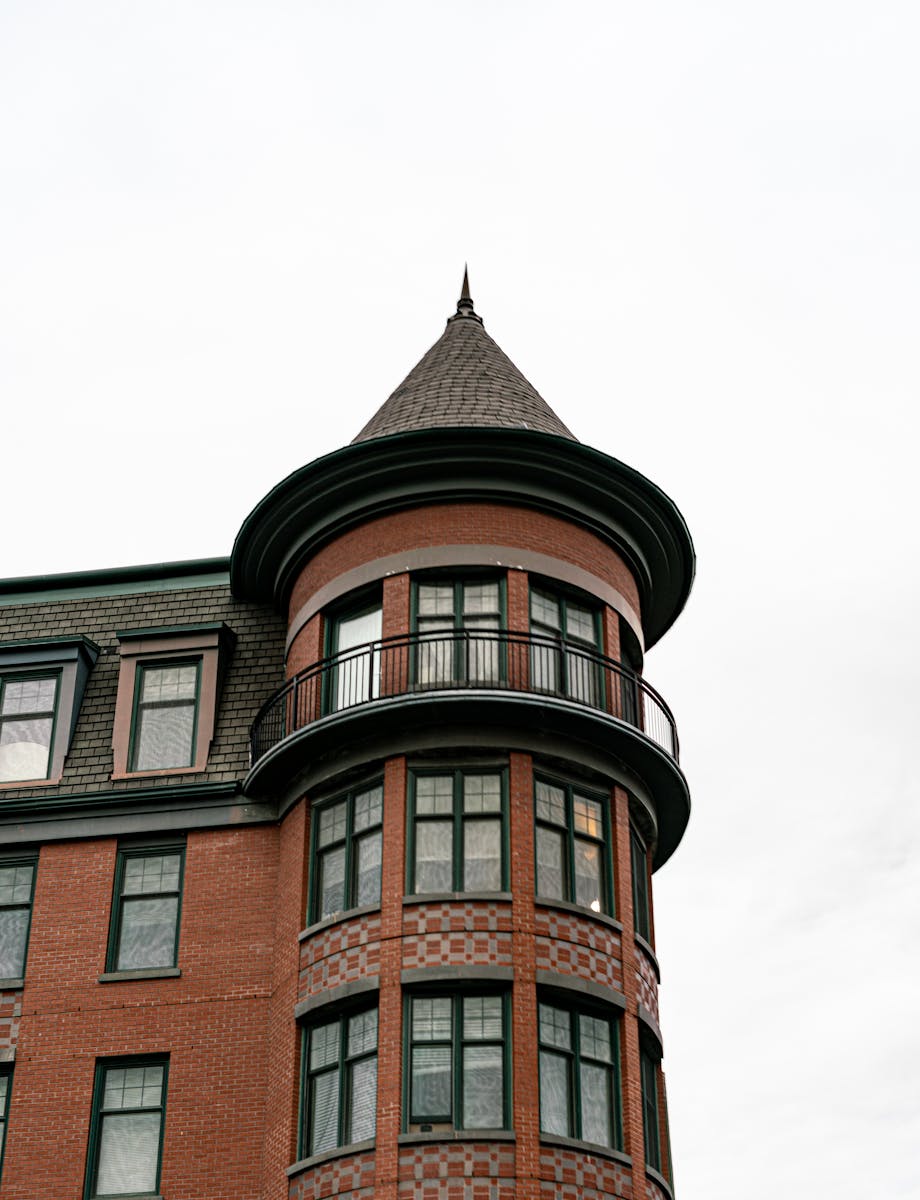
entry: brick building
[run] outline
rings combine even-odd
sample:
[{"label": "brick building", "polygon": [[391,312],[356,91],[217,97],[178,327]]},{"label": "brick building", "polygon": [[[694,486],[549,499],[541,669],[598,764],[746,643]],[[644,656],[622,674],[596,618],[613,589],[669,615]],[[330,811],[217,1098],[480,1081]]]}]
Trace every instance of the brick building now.
[{"label": "brick building", "polygon": [[693,581],[693,547],[679,511],[657,487],[623,464],[579,443],[486,332],[465,286],[446,331],[350,446],[309,464],[276,486],[245,521],[229,558],[2,582],[0,599],[0,1198],[57,1200],[130,1195],[180,1200],[608,1198],[660,1200],[672,1194],[650,876],[676,850],[690,811],[671,712],[642,676],[643,653],[679,615]]}]

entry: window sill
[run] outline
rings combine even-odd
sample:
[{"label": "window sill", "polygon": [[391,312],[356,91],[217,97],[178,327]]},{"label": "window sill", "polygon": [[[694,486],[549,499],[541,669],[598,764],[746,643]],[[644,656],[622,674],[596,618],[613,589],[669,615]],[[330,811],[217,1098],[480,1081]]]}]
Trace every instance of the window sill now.
[{"label": "window sill", "polygon": [[97,978],[99,983],[166,978],[177,978],[181,976],[181,969],[177,967],[162,967],[105,972]]},{"label": "window sill", "polygon": [[0,979],[0,991],[9,990],[20,989],[24,987],[24,977],[4,977]]},{"label": "window sill", "polygon": [[62,775],[37,779],[13,780],[3,781],[0,785],[0,791],[9,790],[19,788],[28,788],[48,786],[57,786],[61,781]]},{"label": "window sill", "polygon": [[474,1141],[478,1142],[491,1141],[512,1142],[516,1141],[516,1134],[513,1130],[499,1129],[490,1129],[480,1130],[474,1129],[454,1130],[447,1130],[428,1132],[416,1132],[400,1134],[397,1139],[398,1145],[404,1145],[434,1143],[447,1141],[451,1142]]},{"label": "window sill", "polygon": [[175,767],[152,770],[124,772],[113,772],[110,777],[113,781],[131,780],[182,775],[201,774],[206,771],[206,764],[196,764],[191,766]]},{"label": "window sill", "polygon": [[622,934],[623,925],[610,915],[563,900],[537,896],[535,900],[536,907],[551,908],[580,916],[604,925]]},{"label": "window sill", "polygon": [[286,1169],[286,1173],[289,1178],[306,1170],[336,1159],[375,1150],[375,1139],[371,1139],[338,1147],[306,1158],[295,1163]]},{"label": "window sill", "polygon": [[660,966],[654,951],[652,947],[640,934],[636,933],[635,938],[636,944],[650,962],[659,984],[661,980]]},{"label": "window sill", "polygon": [[471,891],[467,892],[415,893],[403,896],[403,905],[407,906],[427,903],[462,902],[474,901],[479,902],[494,902],[511,903],[513,898],[510,892],[494,892]]},{"label": "window sill", "polygon": [[581,1153],[607,1158],[632,1168],[632,1160],[630,1156],[623,1152],[611,1147],[572,1138],[540,1132],[540,1144],[564,1149],[575,1150]]},{"label": "window sill", "polygon": [[646,1163],[645,1169],[647,1177],[663,1190],[668,1197],[673,1197],[673,1192],[669,1182],[659,1171],[647,1164]]},{"label": "window sill", "polygon": [[380,903],[357,907],[330,915],[306,927],[298,936],[298,940],[303,941],[335,925],[354,919],[380,912]]}]

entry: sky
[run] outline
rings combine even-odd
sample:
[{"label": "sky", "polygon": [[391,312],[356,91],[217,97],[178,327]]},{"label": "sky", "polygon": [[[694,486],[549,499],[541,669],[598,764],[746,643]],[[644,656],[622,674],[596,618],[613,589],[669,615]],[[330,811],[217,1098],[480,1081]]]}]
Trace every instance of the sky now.
[{"label": "sky", "polygon": [[920,1195],[920,812],[913,751],[918,726],[920,567],[916,533],[920,285],[920,8],[909,2],[682,3],[382,2],[6,0],[0,11],[0,575],[7,577],[224,555],[253,505],[289,471],[348,442],[442,331],[469,262],[471,291],[488,330],[578,437],[648,475],[678,503],[696,540],[698,580],[682,618],[646,660],[646,676],[675,710],[694,809],[683,846],[655,878],[656,928],[675,1179],[680,1200],[907,1197]]}]

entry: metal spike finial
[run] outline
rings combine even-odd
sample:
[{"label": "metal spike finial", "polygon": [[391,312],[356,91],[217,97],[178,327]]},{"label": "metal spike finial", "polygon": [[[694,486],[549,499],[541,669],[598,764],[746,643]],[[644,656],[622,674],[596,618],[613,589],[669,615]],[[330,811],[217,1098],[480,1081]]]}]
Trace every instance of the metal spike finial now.
[{"label": "metal spike finial", "polygon": [[465,263],[463,282],[460,297],[457,304],[457,313],[474,314],[474,305],[470,294],[467,265]]}]

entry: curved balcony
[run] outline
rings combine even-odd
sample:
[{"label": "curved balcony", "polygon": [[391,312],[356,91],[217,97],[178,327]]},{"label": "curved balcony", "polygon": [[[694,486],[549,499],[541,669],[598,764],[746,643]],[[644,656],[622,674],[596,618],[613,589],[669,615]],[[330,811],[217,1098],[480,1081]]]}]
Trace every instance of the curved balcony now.
[{"label": "curved balcony", "polygon": [[623,721],[642,732],[676,762],[679,742],[674,718],[662,697],[636,673],[615,660],[574,642],[506,630],[458,630],[397,635],[355,647],[317,662],[294,677],[262,706],[251,728],[251,759],[253,766],[281,741],[324,717],[375,701],[439,691],[509,691],[543,698],[556,697]]}]

